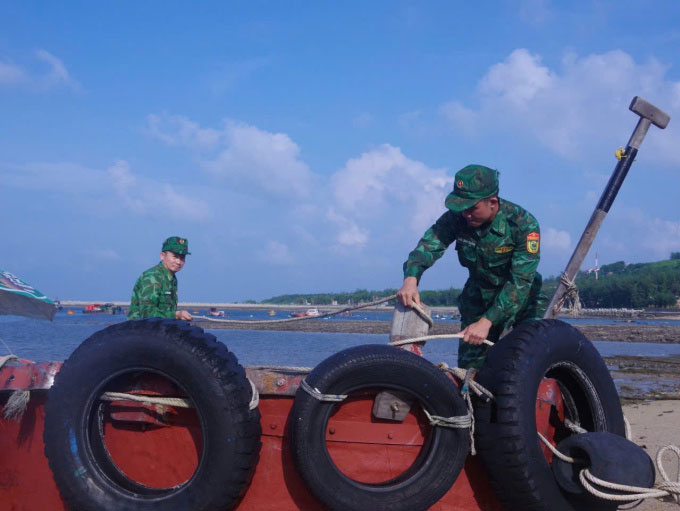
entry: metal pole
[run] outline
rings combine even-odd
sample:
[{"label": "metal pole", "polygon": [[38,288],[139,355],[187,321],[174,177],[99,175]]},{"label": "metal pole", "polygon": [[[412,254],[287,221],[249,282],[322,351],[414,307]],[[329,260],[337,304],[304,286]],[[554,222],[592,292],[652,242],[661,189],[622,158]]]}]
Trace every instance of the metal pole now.
[{"label": "metal pole", "polygon": [[[600,199],[569,261],[563,274],[569,282],[573,282],[606,216],[609,211],[630,168],[649,128],[652,123],[663,130],[671,118],[665,113],[636,95],[630,104],[629,109],[640,116],[636,127],[602,194]],[[560,281],[543,318],[553,318],[558,315],[562,307],[568,287],[564,282]]]}]

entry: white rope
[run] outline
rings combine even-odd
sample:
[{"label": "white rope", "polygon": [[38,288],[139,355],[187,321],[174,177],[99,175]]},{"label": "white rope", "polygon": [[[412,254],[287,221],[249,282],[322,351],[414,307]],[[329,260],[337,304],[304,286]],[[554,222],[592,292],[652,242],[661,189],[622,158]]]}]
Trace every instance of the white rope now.
[{"label": "white rope", "polygon": [[344,400],[348,397],[347,395],[327,394],[323,394],[316,388],[311,387],[306,381],[304,378],[299,385],[303,390],[316,399],[320,401],[335,402],[339,402]]},{"label": "white rope", "polygon": [[625,436],[627,440],[632,441],[633,434],[631,425],[627,417],[624,414],[623,419],[624,417],[625,432]]},{"label": "white rope", "polygon": [[588,433],[588,431],[576,423],[567,418],[565,418],[564,423],[565,426],[571,431],[578,434]]},{"label": "white rope", "polygon": [[172,406],[186,408],[192,408],[190,400],[186,398],[168,397],[141,395],[118,392],[105,392],[99,398],[106,401],[129,401],[140,402],[150,404],[155,404]]},{"label": "white rope", "polygon": [[[435,339],[457,338],[462,339],[464,336],[458,333],[456,334],[447,334],[431,335],[412,338],[399,340],[395,341],[390,341],[388,344],[392,346],[397,346],[430,340]],[[495,344],[490,341],[485,339],[482,343],[492,346]]]},{"label": "white rope", "polygon": [[[179,407],[182,408],[193,408],[193,406],[188,398],[168,397],[154,396],[134,394],[118,392],[105,392],[99,398],[106,401],[128,401],[139,402],[147,404],[154,404]],[[247,378],[252,390],[251,398],[249,404],[249,409],[254,410],[259,404],[259,393],[254,383],[251,379]]]},{"label": "white rope", "polygon": [[[332,316],[359,309],[377,305],[391,300],[396,299],[397,295],[396,294],[368,303],[357,305],[358,306],[347,307],[337,311],[311,316],[297,317],[281,319],[265,320],[242,320],[220,319],[207,316],[194,316],[193,319],[197,319],[221,323],[257,324],[267,324],[280,323],[313,319],[318,319]],[[414,303],[414,307],[420,314],[429,319],[430,327],[434,324],[423,310]]]},{"label": "white rope", "polygon": [[14,389],[3,408],[3,418],[10,419],[20,420],[28,406],[30,399],[30,391],[26,389]]},{"label": "white rope", "polygon": [[[653,488],[638,487],[613,483],[600,479],[590,473],[588,469],[582,469],[579,474],[579,478],[583,486],[592,494],[602,499],[614,501],[624,501],[624,502],[649,498],[662,498],[673,495],[673,493],[680,494],[680,484],[674,483],[660,483]],[[639,492],[624,495],[612,494],[601,491],[594,487],[590,482],[608,489],[620,491]],[[662,484],[665,488],[661,489]],[[673,497],[677,499],[677,495]]]},{"label": "white rope", "polygon": [[[673,498],[680,506],[680,447],[673,445],[669,445],[662,448],[657,452],[656,461],[659,474],[663,477],[664,481],[658,484],[658,487],[674,493]],[[673,452],[676,456],[678,460],[677,471],[677,481],[672,483],[663,466],[663,454],[666,450]],[[666,485],[672,485],[669,487]]]},{"label": "white rope", "polygon": [[[596,477],[586,467],[579,472],[579,478],[585,489],[595,496],[606,500],[626,502],[650,498],[662,498],[670,496],[680,505],[680,447],[669,445],[659,450],[656,460],[657,468],[664,481],[655,484],[653,488],[640,487],[609,482]],[[674,452],[678,458],[678,482],[671,482],[663,466],[663,453],[667,450]],[[587,461],[569,457],[561,452],[538,431],[538,436],[557,458],[567,463],[587,465]],[[618,491],[633,492],[623,495],[607,493],[596,488],[590,483],[594,483],[600,487]]]},{"label": "white rope", "polygon": [[253,381],[249,378],[247,378],[249,383],[250,383],[252,390],[251,399],[249,405],[249,410],[253,410],[259,406],[259,393]]},{"label": "white rope", "polygon": [[554,310],[556,314],[560,312],[565,301],[569,299],[571,303],[569,309],[572,315],[577,315],[582,311],[582,306],[580,301],[578,288],[573,280],[570,280],[566,273],[563,272],[560,277],[560,282],[567,288],[565,293],[557,304],[555,305]]},{"label": "white rope", "polygon": [[[457,367],[450,368],[445,362],[440,362],[437,367],[455,376],[461,383],[465,381],[468,370]],[[470,377],[468,384],[469,387],[478,397],[483,395],[492,400],[494,399],[494,395],[487,389]]]},{"label": "white rope", "polygon": [[447,427],[449,428],[460,429],[469,428],[473,423],[473,416],[469,413],[465,415],[461,416],[443,417],[435,415],[431,415],[423,407],[423,411],[427,417],[431,426]]}]

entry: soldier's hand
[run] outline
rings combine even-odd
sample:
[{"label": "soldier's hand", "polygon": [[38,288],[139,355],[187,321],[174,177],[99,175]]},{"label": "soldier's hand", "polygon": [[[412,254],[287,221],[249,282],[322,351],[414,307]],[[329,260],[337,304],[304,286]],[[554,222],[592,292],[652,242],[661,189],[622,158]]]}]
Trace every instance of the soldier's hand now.
[{"label": "soldier's hand", "polygon": [[189,321],[193,319],[192,315],[189,312],[185,310],[177,310],[175,313],[175,318],[179,320],[184,320]]},{"label": "soldier's hand", "polygon": [[490,329],[492,325],[491,321],[484,317],[476,322],[471,324],[460,332],[463,336],[463,341],[475,345],[479,345],[483,343],[483,341],[487,339]]},{"label": "soldier's hand", "polygon": [[411,307],[414,301],[417,305],[421,305],[418,288],[417,279],[414,277],[406,277],[403,282],[401,289],[397,293],[397,297],[404,306]]}]

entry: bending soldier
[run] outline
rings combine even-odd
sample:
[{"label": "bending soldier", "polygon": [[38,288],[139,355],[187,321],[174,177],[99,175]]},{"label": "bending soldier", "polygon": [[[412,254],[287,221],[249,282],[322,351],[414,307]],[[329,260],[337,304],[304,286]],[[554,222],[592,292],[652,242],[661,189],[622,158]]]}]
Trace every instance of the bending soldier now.
[{"label": "bending soldier", "polygon": [[456,173],[454,188],[444,202],[448,210],[427,230],[404,264],[404,282],[397,296],[406,307],[413,302],[420,304],[418,284],[423,272],[442,256],[449,245],[454,242],[460,264],[468,269],[469,275],[459,299],[463,339],[459,342],[458,365],[464,368],[480,368],[484,360],[487,346],[482,343],[485,338],[495,342],[506,328],[523,322],[542,318],[549,300],[541,291],[542,277],[536,270],[540,259],[540,232],[538,223],[532,215],[521,207],[498,197],[498,171],[479,165],[469,165]]}]

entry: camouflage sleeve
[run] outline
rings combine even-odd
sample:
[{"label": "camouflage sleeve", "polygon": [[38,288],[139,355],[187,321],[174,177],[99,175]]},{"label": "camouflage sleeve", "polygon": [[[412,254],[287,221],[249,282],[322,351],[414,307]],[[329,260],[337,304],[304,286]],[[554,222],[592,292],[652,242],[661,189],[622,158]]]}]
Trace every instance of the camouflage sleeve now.
[{"label": "camouflage sleeve", "polygon": [[456,238],[456,234],[454,216],[453,212],[447,211],[426,231],[414,250],[410,252],[407,260],[403,266],[404,278],[411,276],[416,277],[418,282],[425,270],[433,265],[435,261],[442,257],[447,248]]},{"label": "camouflage sleeve", "polygon": [[540,232],[538,222],[534,220],[528,223],[519,231],[516,245],[511,264],[509,277],[495,299],[493,304],[483,316],[488,319],[495,325],[505,324],[516,316],[524,307],[528,301],[531,287],[535,277],[540,258]]},{"label": "camouflage sleeve", "polygon": [[160,298],[163,292],[162,285],[154,276],[142,275],[138,280],[134,288],[129,311],[127,319],[131,319],[155,317],[174,318],[175,316],[174,311],[167,310],[167,307],[161,306]]}]

